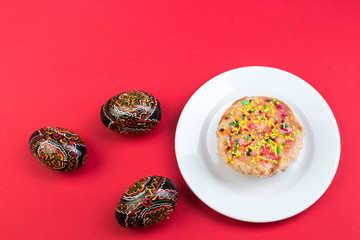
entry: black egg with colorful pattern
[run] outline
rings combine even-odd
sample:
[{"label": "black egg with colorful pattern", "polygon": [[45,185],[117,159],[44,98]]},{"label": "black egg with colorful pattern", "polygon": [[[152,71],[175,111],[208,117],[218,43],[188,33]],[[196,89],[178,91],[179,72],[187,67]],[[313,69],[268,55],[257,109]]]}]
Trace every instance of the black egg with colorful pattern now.
[{"label": "black egg with colorful pattern", "polygon": [[108,128],[116,132],[131,135],[138,135],[149,132],[159,124],[162,114],[160,104],[157,98],[151,94],[143,91],[133,90],[135,91],[129,91],[118,94],[109,99],[102,107],[100,113],[103,124]]},{"label": "black egg with colorful pattern", "polygon": [[83,140],[75,133],[69,130],[63,128],[57,127],[46,127],[35,131],[31,136],[29,140],[29,147],[31,152],[39,163],[47,168],[60,172],[67,172],[75,170],[83,166],[87,158],[87,149],[85,145]]},{"label": "black egg with colorful pattern", "polygon": [[123,195],[116,207],[115,216],[120,225],[126,228],[141,228],[151,226],[161,222],[168,218],[173,211],[178,201],[178,192],[174,183],[166,177],[158,176],[150,176],[141,179],[134,183]]}]

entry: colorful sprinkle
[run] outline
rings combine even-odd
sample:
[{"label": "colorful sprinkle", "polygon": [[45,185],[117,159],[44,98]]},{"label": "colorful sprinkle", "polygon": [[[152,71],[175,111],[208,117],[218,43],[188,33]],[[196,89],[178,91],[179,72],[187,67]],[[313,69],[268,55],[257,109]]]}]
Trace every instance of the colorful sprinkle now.
[{"label": "colorful sprinkle", "polygon": [[249,105],[249,101],[248,100],[244,100],[242,101],[243,105]]},{"label": "colorful sprinkle", "polygon": [[239,142],[238,144],[239,141],[237,140],[235,145],[234,152],[236,152]]},{"label": "colorful sprinkle", "polygon": [[[289,143],[295,141],[295,137],[298,132],[295,126],[290,124],[289,120],[293,119],[293,116],[286,112],[283,106],[276,100],[270,100],[256,99],[253,101],[245,100],[241,101],[242,105],[241,104],[231,110],[230,123],[230,131],[225,131],[226,127],[223,127],[218,131],[222,134],[229,134],[227,140],[227,148],[229,156],[229,162],[233,163],[232,157],[237,157],[244,153],[245,159],[256,165],[269,162],[275,164],[283,161],[284,155],[289,147]],[[258,126],[263,126],[265,123],[269,130],[264,131]]]}]

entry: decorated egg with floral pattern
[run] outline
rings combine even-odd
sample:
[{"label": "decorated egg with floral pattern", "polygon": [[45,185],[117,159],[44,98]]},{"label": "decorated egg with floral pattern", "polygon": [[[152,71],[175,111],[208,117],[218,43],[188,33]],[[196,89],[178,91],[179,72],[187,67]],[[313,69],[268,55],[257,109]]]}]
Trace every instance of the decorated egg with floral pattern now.
[{"label": "decorated egg with floral pattern", "polygon": [[55,171],[62,172],[67,172],[75,170],[81,167],[85,162],[87,158],[87,149],[82,139],[75,133],[69,130],[63,128],[57,127],[46,127],[35,131],[31,136],[29,140],[29,147],[31,152],[39,163],[44,166]]},{"label": "decorated egg with floral pattern", "polygon": [[166,177],[158,176],[150,176],[141,179],[134,183],[123,195],[116,207],[115,216],[120,225],[126,228],[130,228],[145,227],[153,225],[163,221],[164,220],[169,218],[169,216],[173,211],[178,201],[178,192],[174,183]]},{"label": "decorated egg with floral pattern", "polygon": [[156,127],[159,123],[162,115],[160,104],[156,97],[149,93],[142,91],[135,90],[133,91],[129,91],[118,94],[109,99],[102,107],[100,113],[103,124],[110,129],[116,132],[131,135],[139,135],[150,131]]}]

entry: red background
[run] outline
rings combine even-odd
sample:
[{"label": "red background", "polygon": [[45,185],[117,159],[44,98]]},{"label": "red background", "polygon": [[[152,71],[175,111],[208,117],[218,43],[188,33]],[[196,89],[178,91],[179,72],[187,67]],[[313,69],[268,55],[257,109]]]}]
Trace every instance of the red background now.
[{"label": "red background", "polygon": [[[359,119],[360,41],[360,1],[112,1],[0,1],[0,112],[1,116],[0,219],[0,239],[193,239],[197,238],[206,239],[356,239],[360,233],[359,178],[360,167],[357,151],[360,141],[355,126]],[[177,121],[186,102],[199,87],[214,76],[234,68],[253,65],[279,68],[299,76],[318,90],[331,107],[339,125],[342,142],[342,151],[338,171],[328,190],[313,206],[292,218],[274,223],[260,224],[242,222],[225,217],[206,206],[193,194],[184,181],[178,168],[174,148],[174,139]],[[179,203],[169,220],[152,228],[139,231],[127,230],[118,225],[114,216],[115,206],[126,189],[139,178],[154,174],[166,176],[175,181],[180,193]],[[139,88],[154,94],[162,104],[163,117],[158,127],[152,133],[139,137],[120,136],[103,127],[98,111],[105,100],[118,93]],[[73,173],[61,174],[45,169],[35,161],[28,148],[28,138],[36,129],[50,125],[68,128],[79,134],[87,144],[89,156],[85,166]]]}]

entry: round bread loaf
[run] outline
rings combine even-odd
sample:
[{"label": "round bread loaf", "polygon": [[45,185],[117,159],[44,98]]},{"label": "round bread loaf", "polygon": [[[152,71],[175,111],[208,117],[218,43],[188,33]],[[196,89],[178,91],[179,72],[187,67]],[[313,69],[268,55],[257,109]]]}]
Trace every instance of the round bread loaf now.
[{"label": "round bread loaf", "polygon": [[290,107],[282,101],[271,97],[257,96],[245,97],[234,102],[225,112],[221,118],[216,132],[218,145],[218,151],[222,160],[233,169],[245,175],[251,175],[257,177],[273,176],[280,171],[286,171],[290,163],[296,160],[303,145],[303,139],[305,132],[301,123]]}]

